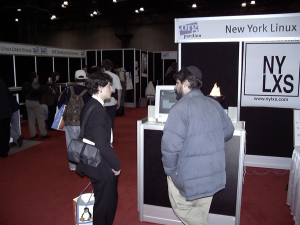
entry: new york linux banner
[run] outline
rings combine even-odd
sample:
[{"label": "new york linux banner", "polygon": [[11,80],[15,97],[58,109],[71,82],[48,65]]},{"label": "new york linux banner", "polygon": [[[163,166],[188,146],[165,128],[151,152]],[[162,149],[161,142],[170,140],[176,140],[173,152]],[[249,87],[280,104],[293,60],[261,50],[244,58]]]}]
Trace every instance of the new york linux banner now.
[{"label": "new york linux banner", "polygon": [[175,43],[196,42],[223,41],[242,41],[285,40],[299,40],[300,36],[300,13],[291,13],[289,14],[275,14],[265,15],[243,16],[206,17],[185,18],[175,19]]},{"label": "new york linux banner", "polygon": [[299,84],[300,70],[299,72],[300,64],[300,42],[246,42],[244,45],[244,60],[242,77],[243,75],[241,102],[241,106],[273,107],[282,108],[300,108]]}]

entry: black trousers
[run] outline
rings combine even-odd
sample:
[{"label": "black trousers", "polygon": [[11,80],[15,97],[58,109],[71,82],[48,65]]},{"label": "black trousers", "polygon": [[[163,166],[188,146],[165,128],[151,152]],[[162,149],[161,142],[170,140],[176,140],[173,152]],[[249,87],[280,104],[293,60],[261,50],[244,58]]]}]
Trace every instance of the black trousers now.
[{"label": "black trousers", "polygon": [[114,106],[105,106],[106,110],[106,111],[110,117],[111,119],[112,125],[112,129],[114,129],[114,123],[117,107],[117,105],[112,105]]},{"label": "black trousers", "polygon": [[117,188],[118,180],[118,176],[114,176],[113,181],[113,182],[91,178],[92,185],[94,190],[95,202],[93,210],[93,225],[112,225],[114,220],[115,215],[118,201],[118,195]]},{"label": "black trousers", "polygon": [[9,145],[10,135],[10,127],[11,117],[7,117],[0,120],[0,157],[6,157],[8,156],[8,152],[10,149]]}]

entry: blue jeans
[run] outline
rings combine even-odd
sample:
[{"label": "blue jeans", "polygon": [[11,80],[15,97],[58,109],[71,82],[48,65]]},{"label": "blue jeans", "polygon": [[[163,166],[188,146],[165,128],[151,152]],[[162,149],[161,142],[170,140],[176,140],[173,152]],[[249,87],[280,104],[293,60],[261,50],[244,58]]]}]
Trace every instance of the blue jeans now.
[{"label": "blue jeans", "polygon": [[[80,131],[80,126],[65,126],[65,127],[66,144],[68,148],[68,146],[72,139],[74,139],[78,138]],[[70,169],[76,169],[76,164],[74,164],[70,162],[69,161],[69,165]]]},{"label": "blue jeans", "polygon": [[20,136],[20,132],[19,115],[19,110],[18,110],[14,112],[11,117],[11,124],[10,131],[10,135],[13,139],[13,142],[16,143],[17,143],[17,140]]}]

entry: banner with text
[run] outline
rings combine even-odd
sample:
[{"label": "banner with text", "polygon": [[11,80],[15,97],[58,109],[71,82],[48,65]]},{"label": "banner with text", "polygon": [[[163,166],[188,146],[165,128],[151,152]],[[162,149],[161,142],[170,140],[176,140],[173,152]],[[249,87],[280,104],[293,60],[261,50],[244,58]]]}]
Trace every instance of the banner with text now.
[{"label": "banner with text", "polygon": [[37,46],[24,45],[20,44],[8,43],[0,43],[0,54],[18,55],[37,55],[41,55],[41,47]]},{"label": "banner with text", "polygon": [[189,18],[175,19],[175,43],[194,42],[224,41],[246,41],[278,40],[300,40],[300,13],[292,13],[290,14],[255,15],[251,16],[234,16]]},{"label": "banner with text", "polygon": [[243,75],[241,101],[241,106],[273,107],[284,108],[300,108],[299,85],[300,69],[300,42],[246,42],[244,45],[244,52]]},{"label": "banner with text", "polygon": [[85,58],[85,52],[84,50],[80,50],[64,49],[49,47],[42,47],[41,49],[43,57],[44,56],[62,57],[79,58]]}]

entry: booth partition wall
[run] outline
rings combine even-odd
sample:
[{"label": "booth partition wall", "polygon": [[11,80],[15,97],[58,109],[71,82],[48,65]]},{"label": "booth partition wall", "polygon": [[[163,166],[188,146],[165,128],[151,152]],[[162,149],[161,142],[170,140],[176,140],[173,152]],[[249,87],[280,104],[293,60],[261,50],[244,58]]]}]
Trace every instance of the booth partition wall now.
[{"label": "booth partition wall", "polygon": [[[82,68],[82,61],[85,57],[85,51],[81,50],[77,50],[54,48],[8,43],[0,43],[1,46],[0,51],[0,64],[3,69],[0,75],[8,87],[21,87],[27,81],[29,72],[38,72],[40,83],[46,83],[52,72],[56,71],[60,73],[60,78],[59,83],[74,82],[75,71]],[[22,95],[20,95],[20,103],[25,101]]]}]

